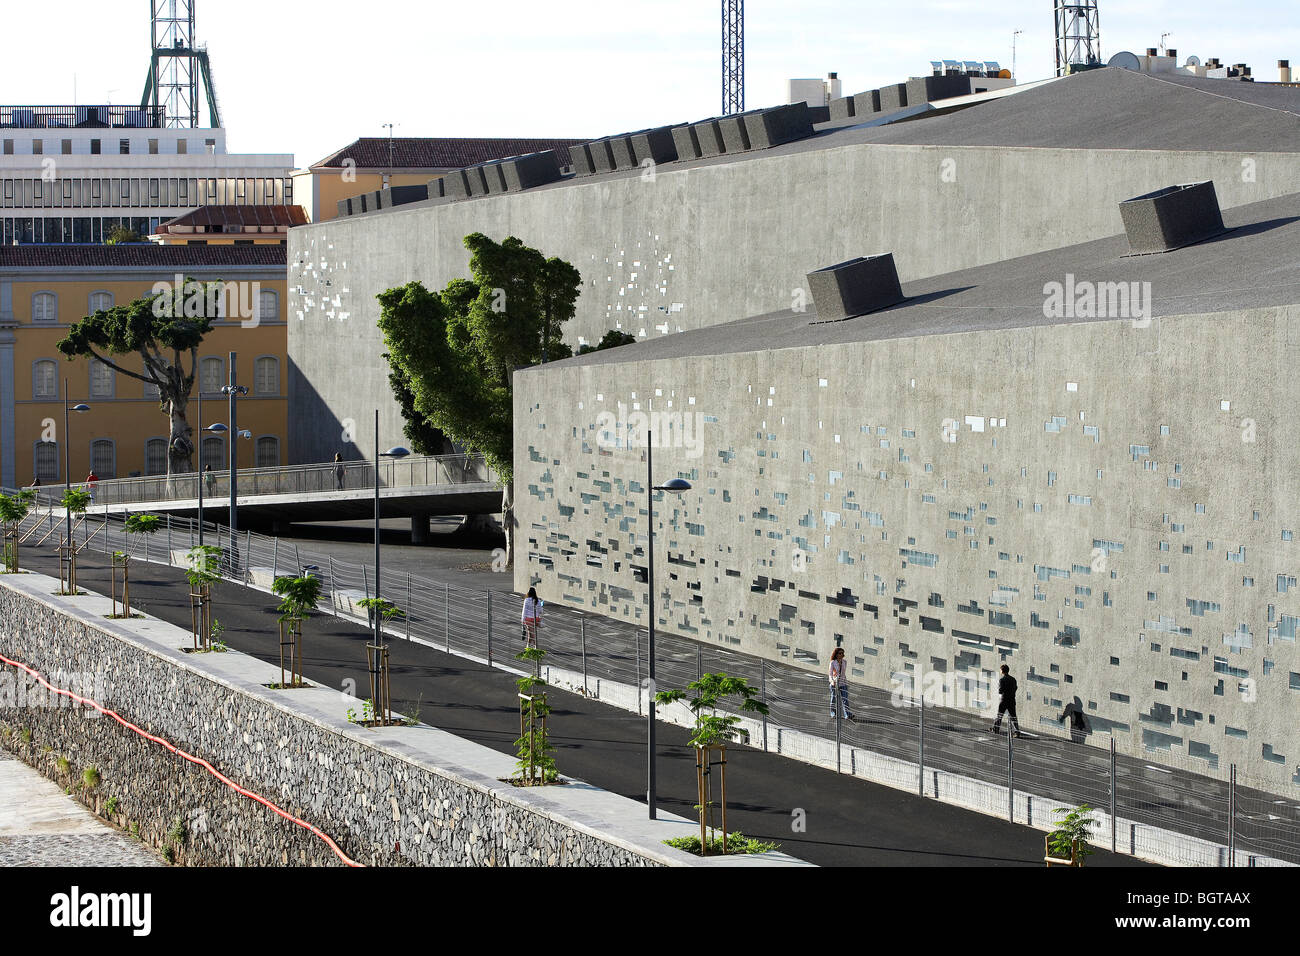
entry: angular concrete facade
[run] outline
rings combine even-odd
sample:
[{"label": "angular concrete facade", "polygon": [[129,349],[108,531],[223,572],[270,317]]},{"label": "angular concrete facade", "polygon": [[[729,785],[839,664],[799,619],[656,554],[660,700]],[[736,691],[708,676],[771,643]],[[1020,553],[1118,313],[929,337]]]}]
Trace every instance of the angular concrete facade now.
[{"label": "angular concrete facade", "polygon": [[[1231,762],[1281,786],[1300,785],[1300,658],[1295,647],[1300,615],[1300,459],[1288,424],[1300,411],[1291,377],[1300,356],[1300,280],[1295,269],[1298,201],[1281,208],[1265,205],[1229,239],[1158,256],[1127,258],[1125,237],[934,280],[896,310],[825,326],[788,312],[519,372],[516,377],[517,588],[610,616],[645,624],[646,473],[641,443],[646,428],[657,429],[654,484],[679,475],[695,487],[656,505],[656,625],[710,643],[823,670],[835,646],[845,646],[854,679],[885,689],[941,680],[952,696],[989,699],[992,674],[1005,661],[1021,684],[1021,724],[1030,731],[1080,717],[1087,732],[1111,731],[1122,751],[1224,774]],[[1069,322],[1049,315],[1047,282],[1073,263],[1107,279],[1148,275],[1158,291],[1154,315]],[[1178,313],[1180,304],[1238,300],[1233,285],[1260,286],[1277,269],[1279,291],[1228,311]],[[1000,272],[1009,277],[986,298],[1005,301],[1001,310],[963,301]]]}]

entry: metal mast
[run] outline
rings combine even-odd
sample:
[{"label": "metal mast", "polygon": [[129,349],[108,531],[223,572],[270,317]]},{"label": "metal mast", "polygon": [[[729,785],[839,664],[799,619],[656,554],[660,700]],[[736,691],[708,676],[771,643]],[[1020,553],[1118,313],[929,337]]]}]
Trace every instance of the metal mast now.
[{"label": "metal mast", "polygon": [[722,0],[722,115],[744,112],[744,0]]},{"label": "metal mast", "polygon": [[1055,38],[1056,43],[1055,76],[1065,76],[1074,65],[1097,66],[1101,64],[1101,52],[1097,0],[1054,0]]},{"label": "metal mast", "polygon": [[160,116],[164,128],[198,128],[200,124],[199,82],[201,77],[205,89],[211,127],[218,129],[221,125],[207,51],[194,45],[196,0],[150,0],[151,18],[151,63],[141,103],[142,108],[152,108],[152,116]]}]

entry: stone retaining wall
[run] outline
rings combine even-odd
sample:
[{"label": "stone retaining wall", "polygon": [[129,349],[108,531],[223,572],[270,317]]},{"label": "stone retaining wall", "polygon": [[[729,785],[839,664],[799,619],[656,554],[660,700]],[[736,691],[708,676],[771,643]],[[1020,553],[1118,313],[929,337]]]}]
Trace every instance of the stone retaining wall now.
[{"label": "stone retaining wall", "polygon": [[[581,784],[523,791],[500,781],[512,772],[514,759],[427,726],[366,730],[345,721],[346,708],[357,702],[325,687],[275,692],[262,685],[279,679],[279,669],[237,652],[196,656],[183,653],[189,634],[157,619],[108,620],[109,601],[97,595],[70,598],[55,595],[57,581],[28,573],[0,578],[0,652],[41,672],[56,685],[59,674],[94,674],[95,698],[137,725],[212,763],[227,776],[327,832],[351,858],[367,864],[462,865],[709,865],[707,861],[662,846],[662,839],[692,833],[692,823],[674,817],[646,822],[641,804]],[[211,774],[105,718],[80,708],[44,706],[14,696],[12,685],[0,691],[0,744],[75,791],[101,813],[108,798],[117,797],[119,822],[138,823],[141,838],[158,847],[176,844],[181,862],[212,865],[326,865],[340,862],[322,840],[218,782]],[[81,786],[82,770],[97,767],[101,780],[92,791]],[[0,674],[10,680],[16,671],[5,665]],[[177,818],[186,832],[177,840]]]}]

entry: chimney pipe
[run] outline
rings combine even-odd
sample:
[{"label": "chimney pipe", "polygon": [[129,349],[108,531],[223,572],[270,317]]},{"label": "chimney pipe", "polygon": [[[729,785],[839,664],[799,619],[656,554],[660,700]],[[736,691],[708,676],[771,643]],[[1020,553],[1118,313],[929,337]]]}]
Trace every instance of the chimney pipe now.
[{"label": "chimney pipe", "polygon": [[1279,81],[1283,83],[1290,83],[1292,78],[1291,69],[1289,65],[1289,60],[1283,59],[1278,61],[1279,73]]}]

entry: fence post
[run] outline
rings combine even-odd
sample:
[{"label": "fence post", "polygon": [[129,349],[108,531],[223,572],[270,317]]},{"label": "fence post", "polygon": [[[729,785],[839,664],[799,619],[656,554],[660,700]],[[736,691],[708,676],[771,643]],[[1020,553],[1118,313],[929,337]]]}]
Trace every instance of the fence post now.
[{"label": "fence post", "polygon": [[334,561],[332,555],[327,555],[328,561],[330,580],[331,603],[333,612],[337,619],[339,615],[337,589],[334,567]]},{"label": "fence post", "polygon": [[1117,796],[1116,749],[1115,740],[1112,734],[1110,741],[1110,805],[1109,809],[1111,820],[1111,853],[1117,852],[1117,825],[1116,821],[1117,805]]},{"label": "fence post", "polygon": [[582,660],[583,688],[583,693],[586,697],[588,693],[587,668],[586,641],[585,632],[585,617],[579,617]]},{"label": "fence post", "polygon": [[918,696],[919,710],[918,739],[918,795],[924,797],[925,793],[924,788],[924,698],[923,694]]},{"label": "fence post", "polygon": [[697,681],[702,681],[702,646],[697,644]]},{"label": "fence post", "polygon": [[446,653],[450,654],[449,627],[449,584],[444,583],[444,629],[445,647]]},{"label": "fence post", "polygon": [[411,574],[408,570],[407,575],[406,621],[406,638],[409,642],[411,638],[412,597],[412,583]]},{"label": "fence post", "polygon": [[638,697],[638,714],[642,714],[641,701],[641,678],[639,629],[634,628],[635,651],[636,665],[636,686]]},{"label": "fence post", "polygon": [[1013,729],[1014,725],[1008,724],[1007,739],[1008,744],[1007,757],[1008,783],[1008,821],[1014,823],[1014,753],[1013,740],[1014,736]]},{"label": "fence post", "polygon": [[370,597],[368,581],[368,569],[364,562],[361,566],[363,573],[363,590],[365,598],[369,598]]},{"label": "fence post", "polygon": [[836,761],[836,768],[837,774],[841,772],[841,756],[842,752],[841,741],[841,724],[842,708],[838,685],[831,685],[832,705],[835,721]]},{"label": "fence post", "polygon": [[243,583],[248,583],[251,579],[250,561],[251,559],[251,530],[246,530],[246,535],[244,551],[244,557],[241,563],[241,579]]},{"label": "fence post", "polygon": [[1236,805],[1236,785],[1237,769],[1234,762],[1230,766],[1229,793],[1228,826],[1228,864],[1229,868],[1235,868],[1235,827]]},{"label": "fence post", "polygon": [[490,591],[487,592],[487,635],[488,665],[493,667],[492,638],[492,595]]},{"label": "fence post", "polygon": [[172,530],[171,515],[169,512],[166,517],[167,527],[167,539],[168,543],[167,560],[167,564],[171,565],[172,543]]},{"label": "fence post", "polygon": [[273,584],[278,572],[278,557],[279,539],[278,535],[273,538],[273,556],[272,579]]},{"label": "fence post", "polygon": [[[760,686],[761,692],[761,699],[765,706],[767,704],[766,683],[766,659],[762,658],[760,662],[761,670],[761,682]],[[764,753],[768,752],[768,715],[765,711],[762,716],[762,725],[763,747]]]}]

